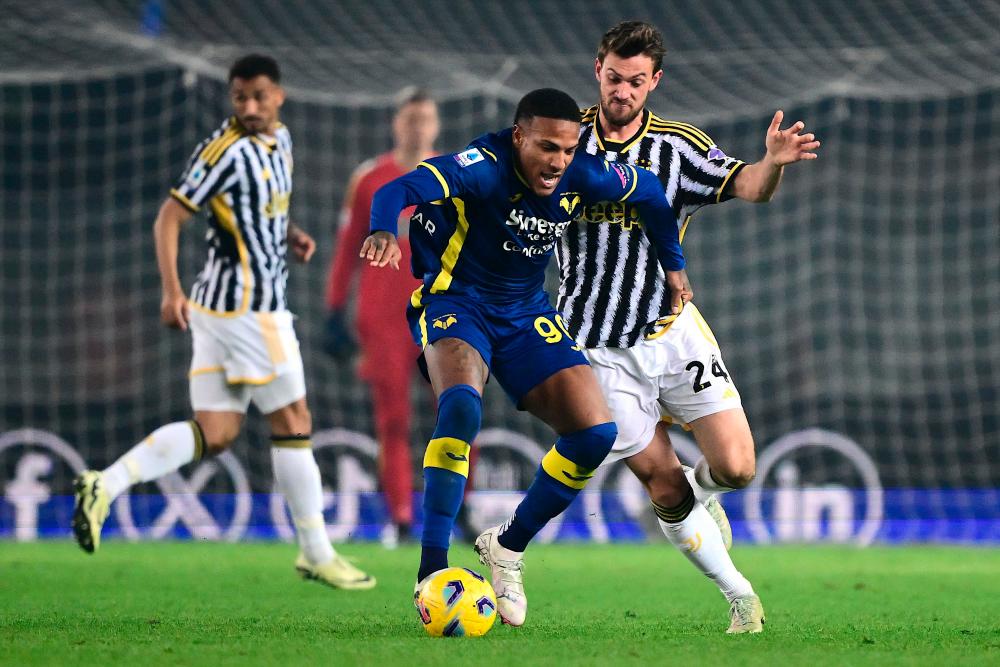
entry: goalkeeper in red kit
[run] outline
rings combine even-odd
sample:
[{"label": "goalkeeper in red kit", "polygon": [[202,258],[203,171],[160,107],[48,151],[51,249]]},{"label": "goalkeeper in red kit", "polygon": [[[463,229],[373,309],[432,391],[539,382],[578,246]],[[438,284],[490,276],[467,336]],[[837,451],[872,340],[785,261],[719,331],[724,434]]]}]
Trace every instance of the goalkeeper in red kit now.
[{"label": "goalkeeper in red kit", "polygon": [[[419,162],[436,154],[433,148],[440,128],[436,103],[426,92],[414,91],[402,97],[392,121],[393,149],[364,162],[355,170],[349,183],[342,210],[342,220],[326,292],[328,315],[325,346],[328,353],[339,359],[348,358],[360,347],[359,376],[370,385],[376,435],[381,449],[379,468],[380,484],[391,520],[383,532],[383,543],[389,546],[409,538],[412,521],[413,470],[410,451],[411,380],[420,350],[412,342],[404,314],[412,293],[422,283],[403,272],[395,274],[370,268],[357,257],[357,249],[368,234],[372,196],[381,186],[415,168]],[[354,332],[349,330],[346,312],[355,276],[360,273]],[[409,263],[410,251],[406,231],[412,207],[400,213],[400,243],[404,262]],[[465,520],[458,523],[467,540],[476,536]],[[386,317],[387,312],[399,315]]]}]

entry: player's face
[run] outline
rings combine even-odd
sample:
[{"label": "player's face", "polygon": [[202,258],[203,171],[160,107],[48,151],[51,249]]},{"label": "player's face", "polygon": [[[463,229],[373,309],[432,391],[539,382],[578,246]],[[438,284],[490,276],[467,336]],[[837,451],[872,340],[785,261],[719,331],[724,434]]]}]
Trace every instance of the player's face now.
[{"label": "player's face", "polygon": [[426,153],[431,151],[440,131],[440,127],[437,106],[432,100],[408,103],[398,111],[393,121],[393,129],[395,145],[405,152]]},{"label": "player's face", "polygon": [[526,122],[514,126],[514,151],[519,170],[531,189],[536,195],[545,196],[552,194],[566,169],[573,160],[578,144],[580,126],[578,122],[540,117],[536,117]]},{"label": "player's face", "polygon": [[278,111],[284,102],[285,96],[283,89],[266,75],[260,75],[250,79],[234,78],[230,85],[230,95],[236,117],[247,130],[253,133],[267,133],[272,131],[278,118]]},{"label": "player's face", "polygon": [[623,58],[612,53],[607,53],[603,63],[597,59],[595,66],[595,74],[600,86],[600,99],[602,114],[605,120],[618,127],[625,127],[643,111],[649,93],[656,88],[662,75],[662,70],[653,73],[653,62],[651,58],[641,54],[627,58]]}]

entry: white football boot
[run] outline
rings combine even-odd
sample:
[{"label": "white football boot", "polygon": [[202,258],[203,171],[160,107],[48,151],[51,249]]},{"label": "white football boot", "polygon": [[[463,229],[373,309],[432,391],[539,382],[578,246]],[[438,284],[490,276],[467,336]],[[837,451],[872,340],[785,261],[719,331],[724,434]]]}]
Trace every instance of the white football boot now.
[{"label": "white football boot", "polygon": [[505,548],[496,540],[501,527],[497,526],[488,529],[477,537],[474,547],[481,563],[491,568],[492,584],[496,595],[498,610],[503,623],[513,626],[521,626],[525,620],[527,608],[527,600],[524,591],[522,576],[523,565],[522,554]]}]

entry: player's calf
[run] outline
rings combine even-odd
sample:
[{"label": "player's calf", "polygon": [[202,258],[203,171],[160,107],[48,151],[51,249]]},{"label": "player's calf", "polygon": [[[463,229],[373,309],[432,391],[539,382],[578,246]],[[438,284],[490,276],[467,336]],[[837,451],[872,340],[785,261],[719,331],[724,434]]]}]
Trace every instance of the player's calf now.
[{"label": "player's calf", "polygon": [[435,430],[425,452],[424,461],[425,492],[423,502],[424,524],[421,542],[421,561],[417,577],[418,581],[435,571],[448,568],[448,550],[451,534],[462,499],[469,470],[470,446],[478,432],[481,423],[482,401],[480,393],[471,385],[457,384],[442,391],[438,399],[438,416]]}]

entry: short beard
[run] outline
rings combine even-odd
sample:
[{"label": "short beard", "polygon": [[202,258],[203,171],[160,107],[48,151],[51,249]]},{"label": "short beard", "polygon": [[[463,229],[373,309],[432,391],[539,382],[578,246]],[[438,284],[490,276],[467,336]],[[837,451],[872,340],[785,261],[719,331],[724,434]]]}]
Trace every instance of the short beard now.
[{"label": "short beard", "polygon": [[617,127],[624,127],[633,121],[642,112],[643,108],[642,106],[634,107],[632,112],[628,115],[624,117],[614,117],[606,105],[602,101],[601,110],[604,117],[608,122]]}]

